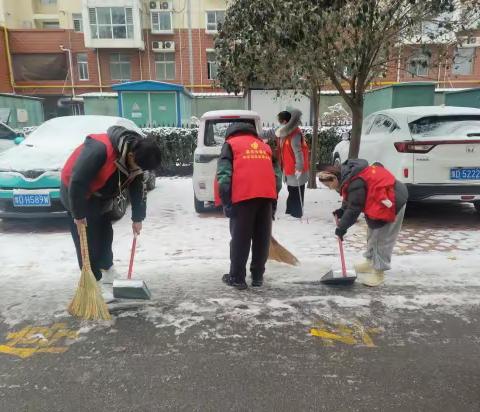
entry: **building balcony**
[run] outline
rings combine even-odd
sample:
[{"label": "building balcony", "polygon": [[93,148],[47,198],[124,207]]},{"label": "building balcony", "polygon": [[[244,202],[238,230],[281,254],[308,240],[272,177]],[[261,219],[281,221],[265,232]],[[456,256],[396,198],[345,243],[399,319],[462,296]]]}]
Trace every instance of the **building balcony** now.
[{"label": "building balcony", "polygon": [[142,35],[141,19],[142,9],[142,2],[139,0],[83,0],[83,21],[85,41],[85,47],[92,48],[137,49],[144,50],[145,47]]}]

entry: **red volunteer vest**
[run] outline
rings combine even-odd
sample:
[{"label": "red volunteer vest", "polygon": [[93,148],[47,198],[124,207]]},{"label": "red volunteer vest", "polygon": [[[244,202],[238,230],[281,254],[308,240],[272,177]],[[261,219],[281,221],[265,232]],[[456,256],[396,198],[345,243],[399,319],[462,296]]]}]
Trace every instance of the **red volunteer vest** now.
[{"label": "red volunteer vest", "polygon": [[393,222],[396,217],[395,182],[395,177],[388,170],[381,166],[369,166],[360,173],[348,181],[342,188],[342,196],[346,202],[348,198],[348,187],[354,179],[362,179],[365,183],[367,191],[365,204],[363,212],[369,219],[375,220],[379,220],[387,222]]},{"label": "red volunteer vest", "polygon": [[[104,144],[107,152],[107,157],[106,161],[90,185],[89,197],[102,188],[117,169],[115,162],[117,159],[117,154],[106,132],[105,134],[93,134],[88,136],[88,137]],[[61,176],[62,183],[68,187],[69,187],[73,169],[78,158],[82,150],[84,145],[82,144],[72,153],[66,162],[62,171]]]},{"label": "red volunteer vest", "polygon": [[[296,167],[295,155],[291,143],[294,136],[299,133],[301,134],[301,130],[297,128],[283,140],[283,143],[281,147],[281,155],[283,171],[286,176],[290,176],[295,174],[295,165]],[[309,170],[309,149],[307,144],[302,134],[302,138],[301,140],[304,163],[302,172],[305,172]]]},{"label": "red volunteer vest", "polygon": [[[262,141],[250,135],[238,135],[227,140],[230,146],[233,154],[232,198],[232,204],[255,198],[262,198],[277,199],[275,172],[272,163],[272,152],[270,147]],[[215,201],[216,205],[221,204],[219,192],[218,182],[216,178],[214,183]]]}]

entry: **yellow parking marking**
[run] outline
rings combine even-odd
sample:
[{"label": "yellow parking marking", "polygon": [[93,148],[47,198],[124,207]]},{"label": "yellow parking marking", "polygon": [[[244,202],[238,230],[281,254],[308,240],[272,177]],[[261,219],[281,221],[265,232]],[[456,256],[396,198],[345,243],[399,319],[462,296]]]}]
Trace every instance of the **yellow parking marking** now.
[{"label": "yellow parking marking", "polygon": [[63,323],[56,323],[49,327],[41,326],[42,327],[32,326],[28,326],[18,331],[14,332],[8,333],[6,338],[7,342],[0,344],[0,353],[16,356],[24,359],[40,353],[58,354],[66,352],[69,346],[61,346],[60,341],[65,342],[66,339],[73,340],[78,337],[78,332],[67,328],[67,324]]},{"label": "yellow parking marking", "polygon": [[321,338],[324,345],[330,347],[335,346],[335,342],[339,342],[350,346],[361,345],[372,348],[376,346],[371,335],[373,334],[377,334],[381,331],[377,328],[366,328],[360,323],[356,321],[350,326],[343,324],[336,324],[320,321],[317,328],[310,328],[310,335]]}]

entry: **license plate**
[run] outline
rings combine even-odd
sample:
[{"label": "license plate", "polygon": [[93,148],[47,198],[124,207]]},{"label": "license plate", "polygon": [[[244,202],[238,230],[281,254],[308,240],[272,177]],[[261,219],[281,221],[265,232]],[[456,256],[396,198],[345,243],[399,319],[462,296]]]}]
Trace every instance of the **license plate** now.
[{"label": "license plate", "polygon": [[452,180],[480,180],[480,167],[475,167],[477,168],[452,168],[451,171],[450,175]]},{"label": "license plate", "polygon": [[50,195],[47,193],[37,193],[33,194],[13,194],[13,203],[14,207],[49,207],[51,204]]}]

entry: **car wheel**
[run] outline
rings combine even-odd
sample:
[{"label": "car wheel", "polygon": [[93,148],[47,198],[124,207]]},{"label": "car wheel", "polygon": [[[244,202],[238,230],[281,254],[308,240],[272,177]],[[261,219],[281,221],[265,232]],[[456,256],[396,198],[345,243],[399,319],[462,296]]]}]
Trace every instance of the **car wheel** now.
[{"label": "car wheel", "polygon": [[480,201],[476,201],[475,203],[474,201],[474,206],[478,213],[480,213]]},{"label": "car wheel", "polygon": [[341,162],[340,157],[337,153],[334,158],[334,163],[333,161],[334,166],[340,167],[341,166]]},{"label": "car wheel", "polygon": [[205,205],[203,201],[199,201],[194,194],[194,203],[195,211],[198,213],[205,213],[206,211]]},{"label": "car wheel", "polygon": [[129,192],[125,191],[118,196],[114,199],[113,207],[112,209],[109,213],[109,217],[113,220],[118,220],[122,218],[125,214],[128,206],[128,193]]},{"label": "car wheel", "polygon": [[154,173],[153,172],[149,172],[146,182],[146,187],[147,191],[151,191],[155,189],[156,183],[156,177]]}]

